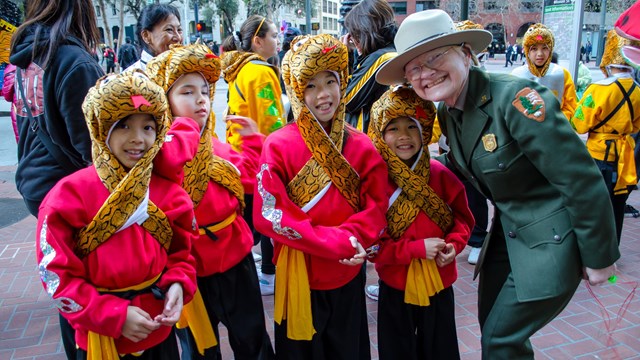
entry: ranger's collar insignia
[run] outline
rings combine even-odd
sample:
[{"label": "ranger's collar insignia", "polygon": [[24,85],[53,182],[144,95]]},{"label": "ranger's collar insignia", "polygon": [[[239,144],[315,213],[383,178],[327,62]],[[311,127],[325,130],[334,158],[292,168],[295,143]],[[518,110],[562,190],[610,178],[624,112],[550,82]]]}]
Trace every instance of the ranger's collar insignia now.
[{"label": "ranger's collar insignia", "polygon": [[539,122],[543,122],[545,117],[545,105],[544,101],[540,95],[536,90],[526,87],[517,93],[512,103],[514,107],[528,118],[532,119]]},{"label": "ranger's collar insignia", "polygon": [[487,152],[493,152],[497,147],[497,142],[495,134],[487,134],[483,136],[482,135],[482,140],[484,148]]}]

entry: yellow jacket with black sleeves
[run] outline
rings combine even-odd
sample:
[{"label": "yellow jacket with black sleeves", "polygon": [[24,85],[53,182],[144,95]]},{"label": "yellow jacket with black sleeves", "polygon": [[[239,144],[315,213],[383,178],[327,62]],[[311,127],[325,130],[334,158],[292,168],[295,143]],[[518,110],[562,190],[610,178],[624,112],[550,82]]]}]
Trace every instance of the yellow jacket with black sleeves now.
[{"label": "yellow jacket with black sleeves", "polygon": [[[634,88],[634,81],[629,73],[616,75],[594,83],[587,88],[570,123],[579,134],[588,133],[587,148],[592,157],[597,160],[612,161],[617,161],[618,178],[614,190],[614,194],[627,193],[627,186],[637,184],[637,177],[634,156],[635,141],[630,135],[640,131],[640,87],[636,84]],[[607,159],[604,159],[608,140],[614,141],[610,147]],[[629,101],[625,101],[622,88],[627,95]],[[604,124],[595,128],[608,117],[610,118]],[[616,83],[621,84],[622,90]]]}]

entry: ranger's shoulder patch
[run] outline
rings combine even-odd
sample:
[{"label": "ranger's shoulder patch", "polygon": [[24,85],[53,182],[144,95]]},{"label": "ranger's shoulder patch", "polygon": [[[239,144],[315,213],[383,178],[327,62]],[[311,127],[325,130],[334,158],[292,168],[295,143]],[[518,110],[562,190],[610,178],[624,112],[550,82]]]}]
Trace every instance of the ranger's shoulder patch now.
[{"label": "ranger's shoulder patch", "polygon": [[526,87],[517,93],[512,103],[514,107],[528,118],[532,119],[539,122],[543,122],[545,118],[545,105],[544,101],[540,95],[536,90]]}]

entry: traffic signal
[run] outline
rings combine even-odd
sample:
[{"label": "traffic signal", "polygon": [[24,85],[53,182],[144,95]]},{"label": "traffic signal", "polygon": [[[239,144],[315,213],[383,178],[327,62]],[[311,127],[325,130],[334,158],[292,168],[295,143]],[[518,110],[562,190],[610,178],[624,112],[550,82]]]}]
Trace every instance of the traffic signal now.
[{"label": "traffic signal", "polygon": [[203,22],[198,22],[196,25],[196,29],[198,32],[202,32],[206,31],[206,24]]}]

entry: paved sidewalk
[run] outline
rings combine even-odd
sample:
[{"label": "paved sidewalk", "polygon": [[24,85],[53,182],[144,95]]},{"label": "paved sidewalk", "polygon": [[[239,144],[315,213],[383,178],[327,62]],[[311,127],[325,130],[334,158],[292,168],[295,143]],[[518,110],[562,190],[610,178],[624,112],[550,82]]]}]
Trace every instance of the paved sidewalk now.
[{"label": "paved sidewalk", "polygon": [[[537,359],[640,359],[640,301],[638,297],[634,298],[621,320],[615,316],[632,287],[621,283],[629,281],[637,282],[640,278],[640,219],[626,218],[621,248],[622,257],[618,263],[620,272],[619,283],[595,288],[594,292],[605,306],[612,321],[612,336],[608,338],[600,307],[582,283],[570,304],[561,315],[535,335],[532,340]],[[65,359],[59,336],[57,313],[41,285],[36,267],[34,243],[36,220],[32,216],[0,229],[0,359]],[[456,313],[460,351],[463,359],[480,359],[479,328],[476,317],[477,283],[472,280],[473,267],[466,263],[467,249],[458,257],[459,279],[455,284]],[[16,169],[12,166],[0,166],[0,199],[20,199],[10,176]],[[367,300],[373,357],[377,360],[377,341],[376,326],[377,302]],[[272,324],[273,308],[273,296],[264,297],[265,313],[268,324]],[[225,359],[232,359],[224,330],[220,335],[224,347]],[[372,265],[368,265],[368,283],[373,284],[378,280]],[[634,192],[629,202],[640,209],[640,193]],[[0,212],[17,212],[23,205],[19,202],[13,202],[15,208],[1,208]]]}]

